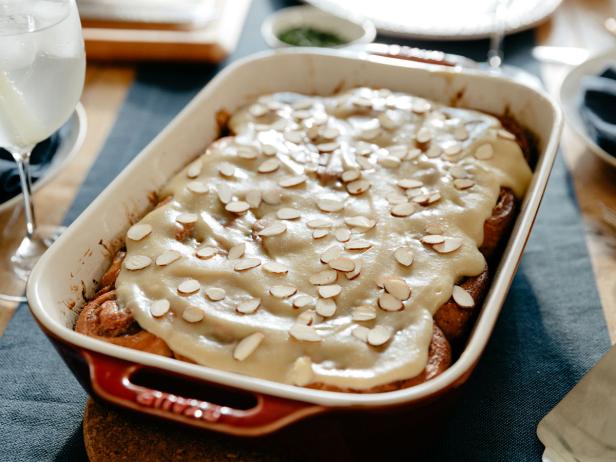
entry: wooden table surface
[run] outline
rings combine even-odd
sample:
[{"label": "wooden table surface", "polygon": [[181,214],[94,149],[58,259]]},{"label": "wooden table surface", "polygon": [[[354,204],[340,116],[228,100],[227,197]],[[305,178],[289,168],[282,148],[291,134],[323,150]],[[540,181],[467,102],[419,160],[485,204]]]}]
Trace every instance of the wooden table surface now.
[{"label": "wooden table surface", "polygon": [[[602,219],[602,204],[616,211],[616,169],[611,168],[589,152],[578,138],[566,126],[561,143],[567,165],[572,175],[586,229],[586,239],[602,305],[612,341],[616,343],[616,228],[612,228]],[[135,75],[134,67],[127,65],[121,66],[94,64],[89,63],[82,101],[87,113],[89,129],[81,152],[56,178],[34,195],[39,222],[53,224],[61,222],[90,166],[103,146]],[[616,0],[564,0],[563,4],[550,21],[539,27],[536,31],[539,45],[566,47],[581,47],[593,53],[614,45],[615,38],[604,30],[603,22],[608,16],[616,15]],[[5,257],[13,252],[23,230],[23,219],[20,208],[0,215],[0,257]],[[542,72],[549,92],[557,96],[560,84],[569,69],[566,65],[542,63]],[[14,305],[0,303],[0,334],[4,331],[15,309]]]}]

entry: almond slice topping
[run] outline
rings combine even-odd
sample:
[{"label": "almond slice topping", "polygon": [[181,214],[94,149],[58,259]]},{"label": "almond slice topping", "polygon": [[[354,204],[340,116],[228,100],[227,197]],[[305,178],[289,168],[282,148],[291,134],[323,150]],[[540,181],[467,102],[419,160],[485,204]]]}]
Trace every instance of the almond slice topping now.
[{"label": "almond slice topping", "polygon": [[263,265],[263,269],[268,272],[273,274],[280,275],[287,274],[289,269],[285,266],[279,263],[270,261],[271,262],[267,262]]},{"label": "almond slice topping", "polygon": [[292,381],[294,385],[301,386],[305,386],[311,383],[314,378],[314,374],[312,368],[312,362],[310,358],[306,356],[304,356],[297,359],[294,363],[291,373]]},{"label": "almond slice topping", "polygon": [[471,308],[475,306],[475,302],[471,294],[462,287],[457,285],[453,287],[452,297],[455,302],[461,307],[466,308]]},{"label": "almond slice topping", "polygon": [[376,224],[375,220],[362,216],[355,216],[353,217],[345,217],[344,220],[347,225],[352,227],[361,228],[368,230],[374,227]]},{"label": "almond slice topping", "polygon": [[315,239],[320,239],[328,235],[329,233],[330,232],[326,229],[317,229],[312,232],[312,237]]},{"label": "almond slice topping", "polygon": [[329,140],[337,138],[340,134],[339,130],[335,128],[331,127],[325,127],[327,128],[323,128],[320,132],[320,136],[324,138]]},{"label": "almond slice topping", "polygon": [[239,303],[236,308],[239,313],[246,314],[251,314],[255,312],[259,307],[262,301],[258,298],[253,298]]},{"label": "almond slice topping", "polygon": [[316,303],[316,313],[326,318],[334,315],[336,311],[337,307],[335,301],[330,298],[326,299],[318,299]]},{"label": "almond slice topping", "polygon": [[240,258],[244,255],[245,251],[245,243],[241,243],[239,244],[234,246],[230,248],[228,252],[228,256],[227,256],[229,260],[235,260]]},{"label": "almond slice topping", "polygon": [[300,341],[317,342],[321,341],[322,339],[314,328],[310,326],[296,323],[289,330],[289,334],[293,337]]},{"label": "almond slice topping", "polygon": [[198,215],[194,213],[181,213],[176,217],[176,221],[181,224],[191,224],[196,223],[198,219]]},{"label": "almond slice topping", "polygon": [[315,219],[307,222],[306,225],[310,228],[314,229],[327,228],[331,227],[332,223],[328,220],[324,219]]},{"label": "almond slice topping", "polygon": [[205,314],[204,311],[199,308],[195,307],[188,307],[183,311],[182,318],[186,321],[190,323],[194,323],[199,322],[204,319]]},{"label": "almond slice topping", "polygon": [[327,264],[331,261],[338,257],[339,257],[342,252],[342,248],[340,247],[334,246],[329,248],[320,255],[320,261],[325,264]]},{"label": "almond slice topping", "polygon": [[234,270],[237,271],[243,271],[251,269],[257,267],[261,264],[261,261],[257,258],[245,258],[236,262],[234,266]]},{"label": "almond slice topping", "polygon": [[329,285],[318,286],[318,292],[320,296],[325,299],[337,297],[341,293],[342,289],[341,285],[335,284]]},{"label": "almond slice topping", "polygon": [[321,198],[316,200],[317,205],[320,210],[324,212],[338,212],[344,209],[344,201],[337,200],[335,199]]},{"label": "almond slice topping", "polygon": [[277,236],[284,233],[287,229],[287,225],[282,222],[276,222],[263,229],[257,233],[259,236],[266,237],[270,237]]},{"label": "almond slice topping", "polygon": [[300,211],[293,208],[285,208],[287,207],[277,210],[276,214],[278,219],[285,220],[293,220],[301,217],[301,213]]},{"label": "almond slice topping", "polygon": [[494,152],[493,147],[491,144],[487,143],[481,145],[475,150],[474,155],[477,159],[482,160],[487,160],[493,157]]},{"label": "almond slice topping", "polygon": [[202,168],[202,163],[200,159],[199,159],[191,163],[187,169],[187,177],[192,179],[197,177],[200,175]]},{"label": "almond slice topping", "polygon": [[347,183],[346,187],[348,192],[353,195],[359,195],[364,193],[370,189],[371,185],[369,181],[361,179],[363,180],[352,181],[354,182]]},{"label": "almond slice topping", "polygon": [[450,172],[451,176],[455,179],[464,179],[469,177],[469,174],[464,167],[465,166],[459,165],[455,165],[451,167]]},{"label": "almond slice topping", "polygon": [[249,191],[246,195],[245,200],[246,198],[246,203],[247,201],[250,206],[250,208],[255,209],[259,207],[261,203],[262,199],[262,193],[259,191]]},{"label": "almond slice topping", "polygon": [[333,270],[329,269],[328,270],[324,270],[314,274],[309,277],[309,282],[314,285],[320,286],[321,285],[325,285],[334,283],[337,279],[337,272]]},{"label": "almond slice topping", "polygon": [[390,294],[399,300],[404,301],[409,299],[411,295],[411,289],[406,282],[400,279],[396,279],[392,278],[385,281],[384,284],[384,289]]},{"label": "almond slice topping", "polygon": [[278,181],[278,183],[281,187],[288,188],[294,187],[302,184],[306,182],[308,178],[304,175],[294,175],[296,176],[291,176],[283,178]]},{"label": "almond slice topping", "polygon": [[233,192],[229,186],[223,183],[216,185],[216,189],[217,195],[221,203],[226,204],[230,203],[233,197]]},{"label": "almond slice topping", "polygon": [[219,165],[217,169],[220,175],[227,177],[233,177],[235,173],[235,167],[227,162],[224,162]]},{"label": "almond slice topping", "polygon": [[289,297],[293,295],[297,292],[297,288],[293,286],[285,285],[273,285],[269,290],[270,294],[275,297],[283,299]]},{"label": "almond slice topping", "polygon": [[419,188],[423,186],[424,185],[423,181],[415,179],[411,179],[407,178],[408,179],[403,179],[398,181],[397,184],[400,188],[405,189],[410,189]]},{"label": "almond slice topping", "polygon": [[186,186],[189,191],[196,194],[205,194],[209,192],[209,188],[207,184],[205,182],[199,181],[190,181]]},{"label": "almond slice topping", "polygon": [[372,247],[372,243],[368,241],[359,239],[355,239],[357,240],[352,240],[346,243],[345,244],[345,249],[348,250],[364,250],[368,249]]},{"label": "almond slice topping", "polygon": [[317,311],[309,309],[299,314],[296,320],[296,324],[312,325],[317,324],[322,321],[322,317],[315,312]]},{"label": "almond slice topping", "polygon": [[447,237],[444,242],[434,245],[433,249],[442,254],[450,253],[457,250],[461,247],[463,242],[461,238],[451,237]]},{"label": "almond slice topping", "polygon": [[378,296],[378,303],[379,307],[385,311],[392,312],[399,311],[404,308],[402,301],[392,295],[388,293],[384,293]]},{"label": "almond slice topping", "polygon": [[364,342],[368,342],[368,338],[370,331],[370,329],[364,326],[357,326],[352,330],[352,335],[356,338]]},{"label": "almond slice topping", "polygon": [[347,242],[351,237],[351,231],[345,228],[337,228],[334,233],[336,239],[341,242]]},{"label": "almond slice topping", "polygon": [[472,180],[468,179],[455,179],[453,182],[455,188],[459,190],[465,190],[470,188],[474,186],[475,184],[476,183]]},{"label": "almond slice topping", "polygon": [[394,253],[394,257],[397,262],[401,265],[407,267],[411,266],[413,262],[414,258],[413,253],[409,249],[403,248],[398,248]]},{"label": "almond slice topping", "polygon": [[177,289],[179,293],[186,295],[192,294],[200,290],[200,284],[198,280],[192,279],[188,279],[183,281],[179,284]]},{"label": "almond slice topping", "polygon": [[[258,157],[258,153],[255,147],[251,146],[240,146],[239,148],[238,146],[237,154],[240,158],[248,160],[253,160],[257,158]],[[226,175],[229,176],[233,176],[231,175]]]},{"label": "almond slice topping", "polygon": [[249,210],[250,209],[250,205],[246,202],[242,201],[233,201],[226,205],[225,208],[227,211],[238,214],[242,214]]},{"label": "almond slice topping", "polygon": [[159,255],[156,259],[155,262],[157,266],[166,266],[178,260],[181,256],[178,251],[171,250],[167,250]]},{"label": "almond slice topping", "polygon": [[332,141],[334,142],[323,143],[319,144],[316,146],[320,153],[321,152],[327,153],[335,151],[339,146],[339,143],[336,141]]},{"label": "almond slice topping", "polygon": [[342,181],[345,183],[349,183],[357,180],[361,178],[361,172],[358,170],[347,170],[342,173]]},{"label": "almond slice topping", "polygon": [[423,144],[427,143],[432,139],[432,135],[431,131],[427,128],[423,127],[418,130],[418,131],[416,135],[416,141],[421,144]]},{"label": "almond slice topping", "polygon": [[352,280],[359,276],[361,272],[361,263],[360,259],[358,259],[354,261],[355,265],[355,269],[354,270],[350,272],[344,273],[346,278],[349,280]]},{"label": "almond slice topping", "polygon": [[337,271],[345,272],[352,272],[355,268],[355,264],[353,260],[349,258],[345,257],[339,257],[332,260],[328,263],[331,268]]},{"label": "almond slice topping", "polygon": [[273,145],[269,144],[265,144],[261,146],[261,152],[266,156],[271,156],[269,157],[276,155],[277,151],[277,148]]},{"label": "almond slice topping", "polygon": [[389,169],[394,169],[400,167],[401,163],[401,161],[398,157],[392,156],[386,156],[378,159],[378,163],[382,166]]},{"label": "almond slice topping", "polygon": [[515,135],[508,131],[504,129],[500,129],[497,131],[497,135],[502,138],[508,140],[514,141],[516,139]]},{"label": "almond slice topping", "polygon": [[438,234],[431,234],[425,236],[421,238],[421,242],[425,244],[431,245],[440,244],[444,242],[445,242],[446,237]]},{"label": "almond slice topping", "polygon": [[391,338],[392,334],[391,330],[384,326],[378,325],[371,329],[368,335],[367,341],[370,345],[375,346],[381,346],[388,342]]},{"label": "almond slice topping", "polygon": [[368,321],[372,320],[376,318],[376,310],[374,307],[366,305],[362,305],[352,308],[352,319],[355,321]]},{"label": "almond slice topping", "polygon": [[262,198],[265,203],[269,205],[278,205],[280,204],[282,199],[282,195],[280,191],[278,190],[267,190],[269,191],[264,191],[262,194]]},{"label": "almond slice topping", "polygon": [[134,271],[143,269],[151,265],[152,261],[151,258],[143,255],[132,255],[127,257],[124,261],[124,266],[127,270]]},{"label": "almond slice topping", "polygon": [[150,314],[154,317],[161,317],[165,315],[169,311],[170,307],[170,302],[165,299],[160,299],[152,302],[150,306]]},{"label": "almond slice topping", "polygon": [[275,158],[271,158],[266,160],[257,167],[257,172],[265,174],[274,172],[279,169],[280,165],[280,161]]},{"label": "almond slice topping", "polygon": [[201,259],[207,259],[211,258],[217,254],[219,250],[214,247],[210,246],[206,246],[199,248],[196,252],[196,256]]},{"label": "almond slice topping", "polygon": [[308,307],[313,305],[315,300],[311,297],[307,295],[298,295],[293,301],[293,305],[294,307],[299,309]]},{"label": "almond slice topping", "polygon": [[143,239],[151,234],[152,230],[152,226],[148,224],[143,223],[139,223],[130,227],[126,234],[127,238],[133,240],[138,241]]},{"label": "almond slice topping", "polygon": [[234,350],[233,355],[234,359],[239,361],[243,361],[249,357],[258,347],[262,342],[265,337],[263,333],[256,332],[241,340],[237,345]]},{"label": "almond slice topping", "polygon": [[417,211],[415,204],[408,202],[397,204],[391,208],[391,215],[395,217],[407,217],[411,215]]},{"label": "almond slice topping", "polygon": [[284,133],[284,138],[289,142],[297,144],[302,143],[303,139],[303,133],[299,131],[290,131]]},{"label": "almond slice topping", "polygon": [[225,290],[221,288],[211,287],[204,290],[205,294],[211,301],[220,301],[224,299],[226,295],[226,294]]}]

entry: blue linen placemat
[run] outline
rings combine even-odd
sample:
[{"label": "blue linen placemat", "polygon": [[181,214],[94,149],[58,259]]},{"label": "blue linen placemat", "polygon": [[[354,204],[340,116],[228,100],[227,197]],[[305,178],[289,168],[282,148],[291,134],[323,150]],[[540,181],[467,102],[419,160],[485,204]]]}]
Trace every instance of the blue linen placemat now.
[{"label": "blue linen placemat", "polygon": [[[537,221],[512,288],[485,353],[464,391],[464,398],[457,405],[430,460],[443,461],[538,461],[543,448],[535,436],[536,424],[573,386],[609,347],[609,340],[584,239],[584,233],[569,175],[560,157],[556,163]],[[85,460],[81,422],[86,395],[36,325],[26,307],[22,306],[13,318],[0,342],[0,460],[22,461]],[[69,224],[216,72],[217,67],[208,65],[172,66],[159,64],[141,66],[109,138],[83,185],[66,219]],[[283,5],[263,0],[255,0],[235,58],[265,48],[259,34],[260,23],[269,12]],[[534,41],[532,31],[510,37],[507,41],[506,56],[509,62],[537,73],[537,66],[529,54]],[[463,43],[405,42],[412,45],[442,48],[481,60],[485,56],[487,42]]]}]

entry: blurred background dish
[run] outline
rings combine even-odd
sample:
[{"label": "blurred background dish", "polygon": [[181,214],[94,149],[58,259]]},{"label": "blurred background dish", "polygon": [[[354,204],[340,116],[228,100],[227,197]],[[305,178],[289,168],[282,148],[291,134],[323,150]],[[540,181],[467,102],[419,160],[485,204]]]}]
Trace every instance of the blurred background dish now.
[{"label": "blurred background dish", "polygon": [[616,167],[616,157],[609,153],[600,146],[597,143],[585,125],[581,112],[581,107],[583,99],[583,81],[585,77],[598,75],[607,67],[616,63],[616,48],[611,48],[589,59],[571,70],[565,78],[561,86],[560,93],[560,99],[562,108],[568,123],[592,152],[609,164]]},{"label": "blurred background dish", "polygon": [[562,0],[476,0],[465,2],[454,0],[406,0],[402,2],[395,0],[305,0],[310,4],[340,16],[359,16],[373,21],[380,33],[401,37],[434,40],[462,40],[486,38],[492,35],[499,26],[495,16],[495,11],[499,4],[507,3],[508,11],[506,25],[507,34],[531,28],[548,18],[560,4]]}]

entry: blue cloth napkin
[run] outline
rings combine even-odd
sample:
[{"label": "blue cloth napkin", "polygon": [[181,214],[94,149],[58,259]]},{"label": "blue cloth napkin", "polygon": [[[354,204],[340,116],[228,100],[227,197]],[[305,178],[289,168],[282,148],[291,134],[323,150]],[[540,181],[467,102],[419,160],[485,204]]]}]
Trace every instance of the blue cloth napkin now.
[{"label": "blue cloth napkin", "polygon": [[598,76],[588,76],[583,79],[581,85],[581,93],[580,112],[586,128],[591,138],[602,148],[611,155],[616,156],[616,69],[615,65],[610,65],[603,70]]},{"label": "blue cloth napkin", "polygon": [[[543,449],[535,434],[537,423],[573,386],[609,347],[609,340],[584,239],[584,233],[571,181],[561,158],[556,162],[542,206],[522,262],[485,353],[463,391],[463,397],[453,410],[451,418],[440,431],[440,444],[422,460],[447,461],[484,461],[497,462],[538,461]],[[0,459],[26,461],[83,460],[85,456],[81,432],[81,419],[86,395],[34,322],[28,310],[21,306],[0,341]],[[201,65],[183,66],[149,65],[141,67],[107,142],[84,183],[66,219],[69,224],[217,71],[217,67]],[[233,58],[265,48],[259,34],[259,25],[267,14],[281,5],[255,0],[239,47]],[[537,67],[529,52],[534,42],[532,31],[507,38],[506,52],[509,62],[537,72]],[[446,45],[447,52],[462,52],[476,59],[482,59],[487,49],[487,41]],[[404,42],[416,46],[444,46],[423,42]]]},{"label": "blue cloth napkin", "polygon": [[[30,162],[30,172],[33,184],[44,175],[52,160],[57,150],[61,137],[60,131],[35,146],[31,155]],[[15,161],[9,152],[0,148],[0,204],[10,199],[21,192],[20,180]]]}]

